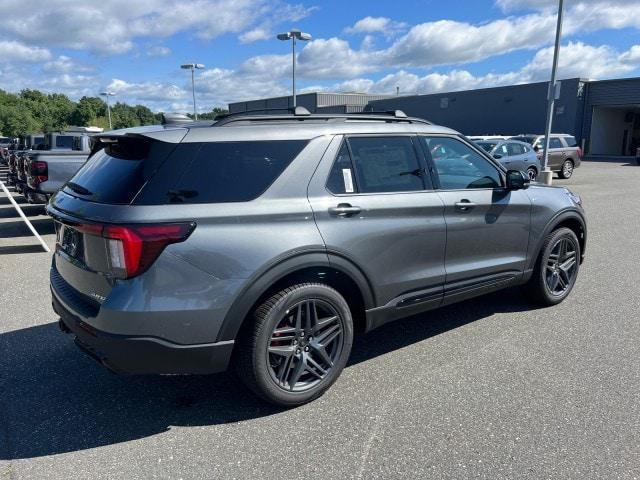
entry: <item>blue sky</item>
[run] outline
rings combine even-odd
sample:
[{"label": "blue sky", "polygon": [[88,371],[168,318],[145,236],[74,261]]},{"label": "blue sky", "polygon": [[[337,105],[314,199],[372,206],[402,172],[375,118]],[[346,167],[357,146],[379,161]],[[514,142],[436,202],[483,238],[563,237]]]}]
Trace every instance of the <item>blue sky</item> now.
[{"label": "blue sky", "polygon": [[[61,0],[3,0],[0,40],[0,88],[9,91],[31,88],[65,93],[74,99],[110,88],[121,101],[146,104],[157,111],[188,111],[190,107],[190,75],[178,67],[182,63],[196,61],[208,67],[197,75],[197,94],[202,112],[229,102],[290,93],[291,45],[275,40],[275,34],[295,26],[313,34],[313,40],[299,47],[298,85],[302,90],[355,91],[393,94],[398,86],[403,94],[439,92],[545,80],[549,77],[557,2],[553,0],[492,0],[466,1],[402,0],[300,1],[278,0],[103,0],[96,2]],[[561,77],[607,78],[637,76],[640,68],[640,0],[565,0],[565,26],[560,61]]]}]

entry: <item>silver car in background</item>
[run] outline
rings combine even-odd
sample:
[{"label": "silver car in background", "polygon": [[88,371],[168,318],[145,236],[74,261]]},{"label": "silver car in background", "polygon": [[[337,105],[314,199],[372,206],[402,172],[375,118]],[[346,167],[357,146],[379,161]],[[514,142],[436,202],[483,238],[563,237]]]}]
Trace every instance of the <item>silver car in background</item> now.
[{"label": "silver car in background", "polygon": [[506,168],[512,170],[519,170],[527,174],[531,181],[535,181],[538,174],[542,169],[539,159],[531,145],[519,141],[491,139],[493,140],[476,141],[475,143],[497,160]]}]

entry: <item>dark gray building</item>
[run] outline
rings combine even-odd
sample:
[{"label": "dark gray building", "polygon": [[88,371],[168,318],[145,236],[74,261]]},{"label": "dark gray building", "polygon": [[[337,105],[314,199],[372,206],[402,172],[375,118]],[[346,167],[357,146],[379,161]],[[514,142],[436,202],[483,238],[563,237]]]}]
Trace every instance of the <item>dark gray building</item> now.
[{"label": "dark gray building", "polygon": [[[408,115],[427,119],[435,123],[450,127],[467,135],[515,135],[523,133],[544,133],[547,102],[548,82],[536,83],[434,94],[403,96],[327,93],[308,93],[297,96],[298,104],[316,113],[353,113],[365,110],[375,111],[402,110]],[[556,102],[553,120],[553,132],[573,134],[587,155],[626,156],[635,154],[635,149],[640,146],[640,78],[593,81],[577,78],[562,80],[559,98]],[[291,97],[279,97],[231,104],[229,108],[231,112],[291,107]]]},{"label": "dark gray building", "polygon": [[[297,94],[296,99],[297,106],[303,106],[313,113],[350,113],[361,112],[367,106],[370,101],[388,98],[388,95],[378,95],[355,93],[338,93],[315,92],[311,93]],[[292,96],[284,96],[243,102],[229,103],[229,113],[236,113],[248,111],[260,112],[269,109],[286,109],[292,106]]]}]

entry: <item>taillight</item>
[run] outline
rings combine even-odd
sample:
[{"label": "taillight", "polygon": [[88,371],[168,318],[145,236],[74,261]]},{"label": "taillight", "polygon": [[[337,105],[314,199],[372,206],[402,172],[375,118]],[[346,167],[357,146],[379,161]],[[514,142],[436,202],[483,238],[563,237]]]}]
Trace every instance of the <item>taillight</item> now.
[{"label": "taillight", "polygon": [[185,241],[196,227],[195,223],[174,223],[176,224],[134,225],[121,226],[117,225],[106,225],[101,233],[107,242],[107,253],[112,274],[119,278],[129,278],[139,275],[148,269],[164,249],[168,245]]},{"label": "taillight", "polygon": [[47,162],[41,161],[30,161],[28,165],[29,175],[34,178],[34,183],[39,184],[44,182],[48,180],[48,166]]}]

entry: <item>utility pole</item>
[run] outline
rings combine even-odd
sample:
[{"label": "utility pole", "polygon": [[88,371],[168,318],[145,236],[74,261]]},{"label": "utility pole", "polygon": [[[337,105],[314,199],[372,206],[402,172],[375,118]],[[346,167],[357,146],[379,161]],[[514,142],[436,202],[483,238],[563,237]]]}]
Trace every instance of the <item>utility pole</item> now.
[{"label": "utility pole", "polygon": [[541,183],[552,184],[553,173],[549,168],[549,160],[548,162],[549,152],[550,138],[555,107],[555,103],[556,91],[556,76],[562,31],[563,11],[563,0],[559,0],[559,3],[553,62],[548,92],[548,101],[544,143],[543,170],[539,176]]}]

